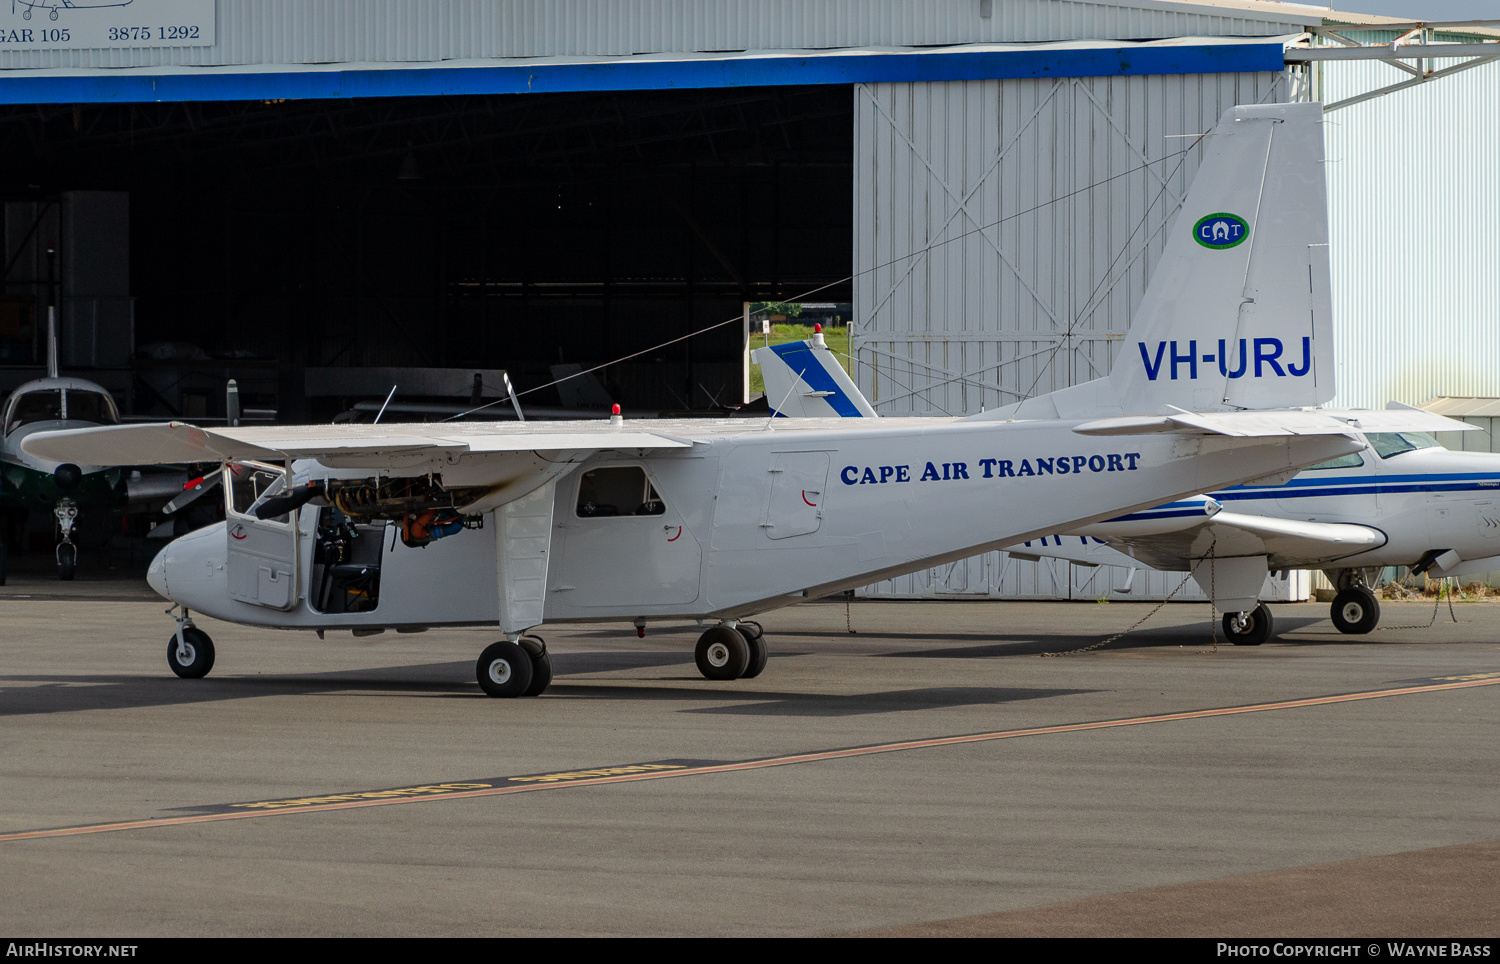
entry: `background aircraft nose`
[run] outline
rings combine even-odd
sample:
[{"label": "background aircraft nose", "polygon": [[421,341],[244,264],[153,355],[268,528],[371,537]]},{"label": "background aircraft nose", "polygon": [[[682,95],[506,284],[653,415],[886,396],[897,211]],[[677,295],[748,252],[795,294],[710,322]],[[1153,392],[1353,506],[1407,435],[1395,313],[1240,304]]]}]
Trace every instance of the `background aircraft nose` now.
[{"label": "background aircraft nose", "polygon": [[168,547],[164,547],[155,557],[149,567],[146,577],[149,586],[161,596],[169,599],[166,568]]}]

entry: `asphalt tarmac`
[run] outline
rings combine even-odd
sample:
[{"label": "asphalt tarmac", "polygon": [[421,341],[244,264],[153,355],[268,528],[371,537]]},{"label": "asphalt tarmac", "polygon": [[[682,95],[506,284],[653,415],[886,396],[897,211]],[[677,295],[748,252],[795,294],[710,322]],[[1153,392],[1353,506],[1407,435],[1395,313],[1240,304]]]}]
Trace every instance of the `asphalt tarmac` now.
[{"label": "asphalt tarmac", "polygon": [[1428,628],[1431,603],[1386,604],[1383,629],[1367,637],[1340,637],[1321,603],[1274,606],[1280,637],[1258,648],[1214,644],[1206,605],[1170,604],[1138,631],[1095,651],[1045,657],[1091,645],[1137,622],[1151,607],[1122,603],[820,602],[763,616],[773,658],[757,680],[704,681],[691,660],[697,628],[588,625],[544,628],[557,678],[544,697],[501,702],[479,694],[473,660],[495,633],[465,630],[355,638],[257,630],[203,620],[219,655],[208,679],[179,681],[167,669],[167,606],[136,580],[21,577],[0,589],[0,932],[31,937],[214,935],[956,935],[1493,937],[1500,933],[1500,608],[1461,603]]}]

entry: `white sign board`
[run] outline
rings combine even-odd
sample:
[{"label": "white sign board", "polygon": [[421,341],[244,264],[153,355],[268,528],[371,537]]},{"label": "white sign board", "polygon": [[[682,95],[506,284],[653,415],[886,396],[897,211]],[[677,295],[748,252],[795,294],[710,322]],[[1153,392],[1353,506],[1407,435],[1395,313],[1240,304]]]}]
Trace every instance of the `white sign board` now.
[{"label": "white sign board", "polygon": [[0,51],[117,48],[145,48],[209,46],[215,43],[215,0],[0,0]]}]

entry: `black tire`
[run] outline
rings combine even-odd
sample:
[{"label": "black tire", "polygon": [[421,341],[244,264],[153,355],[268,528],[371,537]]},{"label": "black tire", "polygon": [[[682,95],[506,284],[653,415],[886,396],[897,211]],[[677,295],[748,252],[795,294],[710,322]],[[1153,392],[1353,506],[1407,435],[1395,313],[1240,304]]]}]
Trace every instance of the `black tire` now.
[{"label": "black tire", "polygon": [[738,632],[725,626],[715,626],[703,633],[695,647],[695,660],[701,674],[710,680],[725,681],[740,678],[746,671],[750,658],[750,650],[745,638]]},{"label": "black tire", "polygon": [[63,581],[71,581],[75,578],[77,563],[77,546],[70,543],[64,543],[57,546],[58,578]]},{"label": "black tire", "polygon": [[5,585],[7,564],[8,560],[8,550],[6,544],[0,540],[0,586]]},{"label": "black tire", "polygon": [[532,675],[531,682],[523,695],[529,697],[539,696],[547,689],[553,678],[552,666],[549,654],[544,650],[538,654],[527,653],[531,664]]},{"label": "black tire", "polygon": [[1222,624],[1225,635],[1234,645],[1257,646],[1263,644],[1274,634],[1274,622],[1268,608],[1262,603],[1249,613],[1244,631],[1236,631],[1235,624],[1236,613],[1225,613]]},{"label": "black tire", "polygon": [[532,682],[532,659],[521,646],[505,639],[490,645],[483,651],[476,664],[476,677],[483,691],[489,696],[501,698],[512,698],[525,695]]},{"label": "black tire", "polygon": [[762,637],[764,632],[763,628],[760,623],[753,621],[745,620],[739,622],[736,628],[748,639],[754,638],[758,639]]},{"label": "black tire", "polygon": [[1380,614],[1378,599],[1372,591],[1362,586],[1355,586],[1337,593],[1331,607],[1331,617],[1335,626],[1342,634],[1363,635],[1372,631],[1379,622]]},{"label": "black tire", "polygon": [[187,662],[182,661],[178,654],[178,643],[175,635],[169,640],[168,663],[174,673],[181,678],[196,679],[206,676],[213,667],[215,660],[215,650],[209,635],[195,628],[189,627],[183,630],[183,641],[189,651]]},{"label": "black tire", "polygon": [[768,659],[768,650],[762,633],[749,634],[745,629],[746,624],[741,624],[737,628],[746,641],[749,652],[749,658],[746,669],[738,678],[749,679],[759,676],[766,666]]}]

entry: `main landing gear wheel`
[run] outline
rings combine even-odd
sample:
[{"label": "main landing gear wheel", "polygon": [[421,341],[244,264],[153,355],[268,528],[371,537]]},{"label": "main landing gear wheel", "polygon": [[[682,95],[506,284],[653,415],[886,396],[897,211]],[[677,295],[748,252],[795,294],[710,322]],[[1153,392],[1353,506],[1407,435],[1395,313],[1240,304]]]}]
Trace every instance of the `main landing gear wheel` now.
[{"label": "main landing gear wheel", "polygon": [[489,645],[481,654],[476,665],[476,675],[479,684],[486,694],[493,697],[512,698],[526,695],[533,681],[532,658],[519,644],[508,640],[502,640]]},{"label": "main landing gear wheel", "polygon": [[695,649],[695,661],[702,675],[710,680],[727,681],[737,679],[746,673],[750,660],[750,648],[745,636],[733,629],[721,625],[712,627],[701,635]]},{"label": "main landing gear wheel", "polygon": [[58,578],[63,581],[72,581],[76,573],[77,559],[77,546],[71,543],[61,543],[57,547]]},{"label": "main landing gear wheel", "polygon": [[182,646],[175,635],[169,640],[168,661],[173,672],[181,678],[196,679],[206,676],[214,666],[215,652],[210,636],[195,627],[187,627],[182,630]]},{"label": "main landing gear wheel", "polygon": [[1380,615],[1378,599],[1371,590],[1363,586],[1354,586],[1339,592],[1332,603],[1331,616],[1334,625],[1341,633],[1360,635],[1367,634],[1375,628],[1379,621]]},{"label": "main landing gear wheel", "polygon": [[1238,613],[1225,613],[1222,623],[1224,632],[1229,640],[1236,645],[1257,646],[1268,640],[1273,634],[1273,620],[1269,610],[1264,604],[1260,604],[1253,610],[1246,614],[1243,626],[1238,625]]},{"label": "main landing gear wheel", "polygon": [[540,636],[528,635],[522,637],[519,644],[530,659],[532,674],[531,683],[522,695],[529,697],[538,696],[546,690],[553,678],[552,665],[543,640]]},{"label": "main landing gear wheel", "polygon": [[749,652],[747,667],[739,678],[744,679],[754,678],[761,674],[767,664],[768,652],[763,636],[763,628],[757,623],[746,621],[738,623],[736,629],[746,640]]}]

